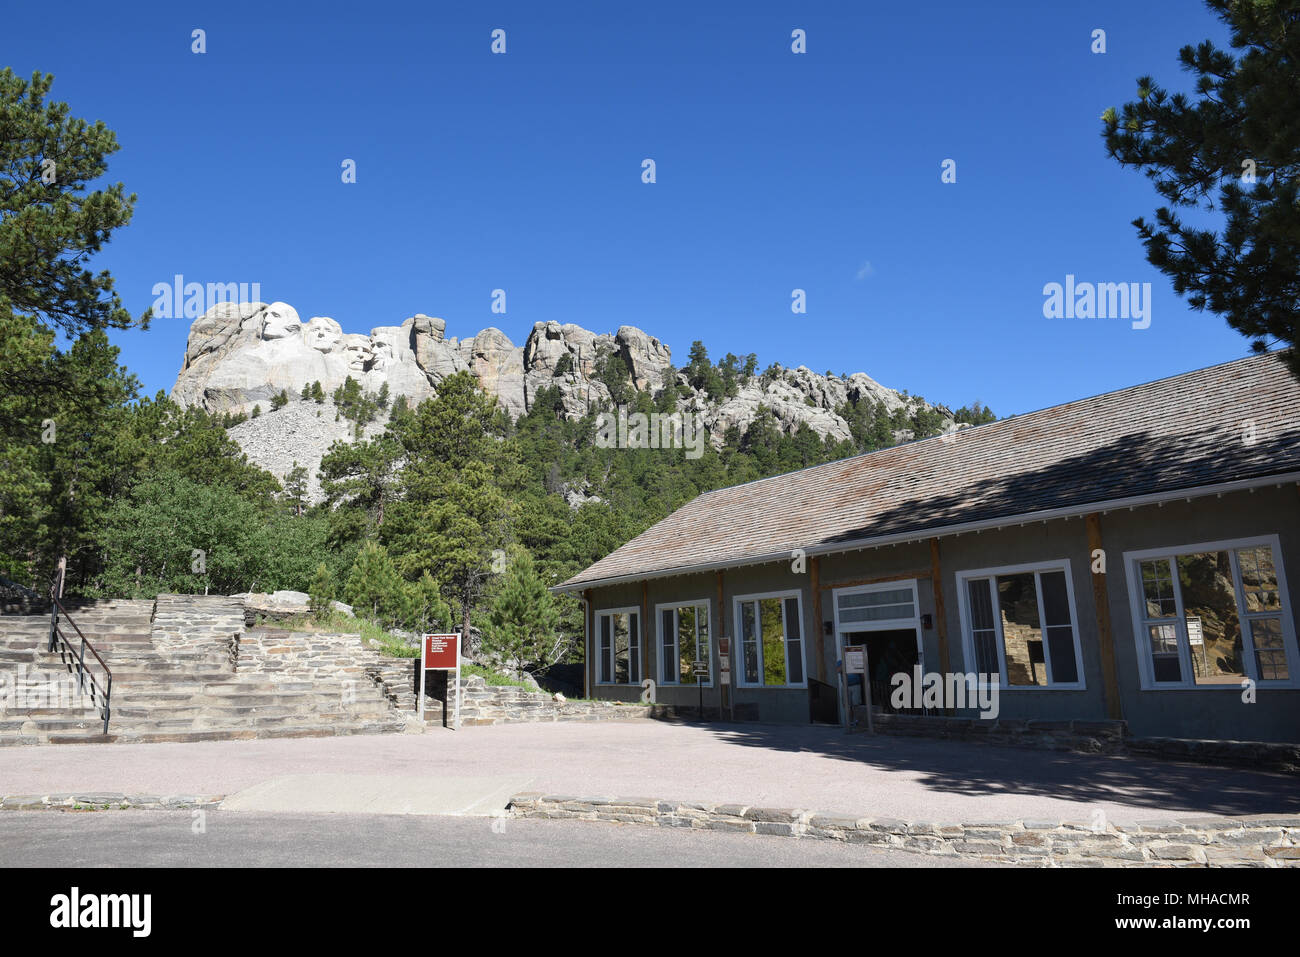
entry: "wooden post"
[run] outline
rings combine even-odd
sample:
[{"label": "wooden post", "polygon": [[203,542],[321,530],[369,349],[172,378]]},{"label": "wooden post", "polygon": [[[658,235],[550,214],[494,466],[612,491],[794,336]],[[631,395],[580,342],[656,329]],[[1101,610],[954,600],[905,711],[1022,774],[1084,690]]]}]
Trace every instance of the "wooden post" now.
[{"label": "wooden post", "polygon": [[[1091,575],[1094,605],[1096,612],[1103,677],[1104,692],[1108,716],[1114,720],[1122,719],[1122,705],[1119,695],[1116,663],[1110,612],[1106,572],[1093,570]],[[1088,558],[1090,569],[1095,569],[1100,551],[1101,567],[1105,570],[1107,557],[1103,547],[1099,517],[1097,513],[1090,513],[1085,518],[1089,552]]]},{"label": "wooden post", "polygon": [[820,585],[820,577],[819,558],[815,556],[810,559],[810,569],[814,626],[814,645],[816,652],[816,671],[818,680],[824,682],[826,677],[825,664],[825,648],[822,603]]},{"label": "wooden post", "polygon": [[[724,594],[723,571],[717,570],[715,574],[716,585],[717,629],[714,633],[713,644],[714,648],[720,648],[718,641],[725,633]],[[731,702],[733,693],[730,686],[723,686],[719,677],[718,683],[719,693],[719,721],[723,720],[723,707]],[[737,637],[733,635],[730,642],[734,646]],[[719,650],[719,671],[721,668],[720,660],[721,656]],[[734,674],[730,677],[733,682],[736,680]]]},{"label": "wooden post", "polygon": [[642,580],[642,598],[641,602],[642,612],[641,638],[643,663],[642,664],[642,681],[650,677],[650,666],[652,653],[651,626],[648,597],[648,581]]},{"label": "wooden post", "polygon": [[584,593],[584,619],[586,630],[586,660],[584,670],[584,698],[591,699],[591,686],[595,683],[594,676],[594,670],[596,666],[596,657],[599,653],[596,635],[595,636],[594,608],[591,589],[586,589]]},{"label": "wooden post", "polygon": [[930,575],[935,605],[935,623],[937,631],[939,655],[939,671],[946,676],[950,668],[950,661],[947,637],[947,624],[943,591],[939,543],[937,537],[930,539],[930,550],[931,560]]}]

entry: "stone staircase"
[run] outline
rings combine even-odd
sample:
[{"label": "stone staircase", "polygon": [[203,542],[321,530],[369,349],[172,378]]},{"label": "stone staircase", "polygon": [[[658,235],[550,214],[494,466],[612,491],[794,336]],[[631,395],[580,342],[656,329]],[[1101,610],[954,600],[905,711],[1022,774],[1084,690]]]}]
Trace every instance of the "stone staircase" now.
[{"label": "stone staircase", "polygon": [[[169,742],[256,738],[323,736],[401,731],[407,724],[378,683],[363,674],[360,681],[337,675],[280,675],[259,671],[248,673],[235,670],[238,630],[225,632],[229,599],[198,596],[161,596],[158,606],[168,608],[165,623],[155,622],[154,601],[95,602],[69,608],[73,619],[113,672],[110,731],[104,736],[98,706],[75,689],[75,658],[47,651],[49,616],[7,615],[0,617],[0,745],[106,742]],[[102,673],[96,664],[89,669],[96,676]]]}]

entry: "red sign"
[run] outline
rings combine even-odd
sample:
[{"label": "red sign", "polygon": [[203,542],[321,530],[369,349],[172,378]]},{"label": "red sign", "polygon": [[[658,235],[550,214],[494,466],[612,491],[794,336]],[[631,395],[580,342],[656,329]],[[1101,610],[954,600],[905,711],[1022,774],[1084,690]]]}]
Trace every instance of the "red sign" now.
[{"label": "red sign", "polygon": [[424,668],[429,669],[444,669],[455,670],[458,666],[458,656],[460,635],[455,634],[431,634],[423,636],[424,660]]}]

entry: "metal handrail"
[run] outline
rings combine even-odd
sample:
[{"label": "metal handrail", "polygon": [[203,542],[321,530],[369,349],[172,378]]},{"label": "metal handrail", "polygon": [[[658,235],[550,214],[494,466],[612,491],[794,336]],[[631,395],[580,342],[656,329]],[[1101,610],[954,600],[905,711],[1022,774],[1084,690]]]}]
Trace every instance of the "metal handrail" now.
[{"label": "metal handrail", "polygon": [[[111,712],[112,673],[102,656],[88,641],[59,599],[57,581],[50,589],[51,617],[48,651],[52,653],[56,650],[57,642],[62,641],[69,654],[76,656],[79,691],[84,694],[87,678],[92,684],[91,700],[95,701],[95,692],[99,693],[102,702],[103,732],[107,736]],[[90,651],[106,674],[106,686],[102,688],[95,677],[86,670],[85,659],[86,650]],[[75,653],[70,641],[59,626],[60,611],[80,639],[80,648]]]}]

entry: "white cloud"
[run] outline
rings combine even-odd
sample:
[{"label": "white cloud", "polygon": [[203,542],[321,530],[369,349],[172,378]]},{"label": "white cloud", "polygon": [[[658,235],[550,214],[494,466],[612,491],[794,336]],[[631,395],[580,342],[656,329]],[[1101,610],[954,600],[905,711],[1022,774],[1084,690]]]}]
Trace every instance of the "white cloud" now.
[{"label": "white cloud", "polygon": [[874,273],[874,268],[871,262],[868,260],[863,262],[856,275],[856,280],[861,280],[873,275]]}]

